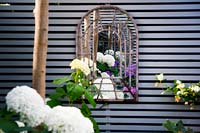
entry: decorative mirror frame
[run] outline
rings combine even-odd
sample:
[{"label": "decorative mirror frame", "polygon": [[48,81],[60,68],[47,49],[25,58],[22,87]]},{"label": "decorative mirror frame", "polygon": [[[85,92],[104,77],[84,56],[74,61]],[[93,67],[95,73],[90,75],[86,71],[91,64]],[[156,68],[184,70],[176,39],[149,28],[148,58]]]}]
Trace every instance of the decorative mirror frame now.
[{"label": "decorative mirror frame", "polygon": [[[128,14],[128,12],[118,7],[110,5],[104,5],[92,9],[90,10],[83,16],[78,24],[76,31],[76,58],[80,59],[86,57],[93,60],[95,62],[92,64],[96,63],[97,53],[97,46],[94,44],[98,43],[98,37],[99,31],[98,24],[97,22],[101,19],[97,18],[99,17],[98,11],[108,10],[112,10],[115,12],[119,12],[123,15],[126,15],[127,19],[127,21],[125,24],[128,31],[130,43],[133,43],[132,40],[133,38],[134,42],[134,47],[136,47],[130,51],[133,51],[134,53],[134,64],[136,65],[136,69],[135,76],[136,77],[135,82],[136,85],[134,86],[136,89],[133,99],[125,99],[121,100],[117,99],[108,99],[96,100],[99,101],[109,101],[113,102],[120,101],[129,101],[133,102],[134,101],[138,101],[138,84],[139,86],[138,68],[139,62],[138,64],[139,52],[139,41],[138,28],[134,20],[131,15]],[[87,32],[90,27],[96,27],[92,29],[93,35],[92,45],[93,49],[91,50],[89,47],[89,38],[91,33]],[[91,74],[92,78],[91,79],[97,78],[96,77],[96,73]],[[116,14],[110,14],[113,15],[113,21],[115,21]],[[130,27],[134,29],[133,32],[131,31]],[[91,14],[93,14],[92,21],[91,18]],[[83,52],[86,47],[86,53]],[[91,52],[92,50],[92,54],[89,54],[89,50]],[[84,32],[82,31],[86,31],[85,34],[81,34]],[[129,52],[130,56],[128,57],[131,57],[131,52]],[[101,26],[106,26],[102,24]],[[118,41],[122,41],[120,37],[120,40]],[[131,58],[128,59],[131,60]],[[130,90],[131,89],[127,90],[130,91]],[[134,36],[133,34],[134,31]],[[91,41],[90,44],[91,46]],[[121,66],[120,69],[121,71]]]}]

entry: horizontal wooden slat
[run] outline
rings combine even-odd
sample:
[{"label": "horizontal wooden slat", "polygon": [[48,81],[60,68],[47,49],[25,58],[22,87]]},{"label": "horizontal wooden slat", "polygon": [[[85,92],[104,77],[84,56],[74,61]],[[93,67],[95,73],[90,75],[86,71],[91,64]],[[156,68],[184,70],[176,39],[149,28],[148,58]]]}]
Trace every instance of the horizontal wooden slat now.
[{"label": "horizontal wooden slat", "polygon": [[151,68],[156,67],[162,67],[160,68],[165,67],[174,67],[187,68],[194,67],[198,67],[200,66],[200,62],[191,62],[193,63],[189,62],[170,62],[168,61],[160,63],[159,61],[152,61],[150,62],[140,62],[139,65],[141,67],[147,67]]},{"label": "horizontal wooden slat", "polygon": [[[165,31],[169,32],[172,31],[170,32],[177,31],[175,32],[180,31],[188,31],[192,32],[199,31],[200,33],[200,26],[138,26],[140,33],[141,31],[143,32],[147,31],[148,33],[149,31],[153,32],[157,31],[162,32],[167,32]],[[34,32],[34,26],[0,26],[0,32],[6,32],[4,31],[9,32],[9,31],[12,32]],[[76,26],[50,26],[49,28],[49,32],[75,32]]]},{"label": "horizontal wooden slat", "polygon": [[[174,5],[167,5],[169,4],[161,5],[133,5],[135,4],[129,5],[119,5],[115,4],[115,6],[119,6],[125,10],[135,10],[133,11],[142,10],[169,10],[167,11],[174,10],[179,10],[196,9],[200,9],[200,4],[190,4],[184,5],[186,4]],[[88,11],[88,10],[96,7],[98,5],[83,5],[79,6],[75,5],[70,5],[70,4],[68,5],[50,5],[49,10],[52,11],[70,11],[72,12],[77,10],[81,11],[80,10]],[[22,11],[27,10],[25,11],[29,10],[29,11],[34,8],[34,5],[10,5],[12,6],[5,7],[1,7],[0,11],[1,10],[7,11],[11,10],[18,11],[18,10]]]},{"label": "horizontal wooden slat", "polygon": [[176,117],[178,116],[183,118],[186,117],[196,118],[200,118],[199,113],[200,112],[180,112],[182,111],[177,112],[161,111],[160,110],[158,114],[158,111],[131,111],[133,110],[129,111],[114,111],[106,110],[105,112],[103,111],[92,111],[93,115],[96,116],[108,116],[113,117],[120,116],[129,117],[129,116],[133,117],[137,116],[146,117]]},{"label": "horizontal wooden slat", "polygon": [[[200,24],[200,19],[196,18],[191,18],[185,19],[187,18],[181,19],[163,19],[165,18],[161,19],[155,18],[153,19],[137,19],[135,20],[138,25],[145,24],[145,25],[158,24],[172,24],[176,25],[181,24],[189,24],[187,25],[196,24]],[[14,25],[19,24],[30,25],[34,26],[34,20],[33,18],[29,19],[25,18],[20,18],[22,19],[18,18],[17,19],[15,18],[11,18],[1,19],[0,17],[0,24],[10,24]],[[49,21],[50,27],[53,23],[55,26],[55,24],[59,25],[63,24],[61,25],[77,25],[80,20],[79,18],[77,19],[69,18],[71,19],[64,18],[62,19],[50,19]],[[13,19],[16,20],[14,22]]]},{"label": "horizontal wooden slat", "polygon": [[[165,55],[167,54],[159,55],[142,55],[142,53],[139,54],[141,54],[139,60],[142,61],[160,61],[174,61],[178,60],[183,62],[186,61],[190,62],[195,61],[199,61],[200,59],[200,55],[184,55],[186,54],[178,55]],[[6,52],[1,52],[4,53],[4,54],[0,54],[0,59],[5,60],[7,59],[12,60],[24,60],[24,59],[28,60],[32,60],[32,56],[31,53],[27,54],[26,54],[27,52],[25,51],[24,50],[25,54],[24,54],[16,53],[12,54],[13,51],[7,51],[11,54],[5,54]],[[56,54],[56,52],[53,52],[53,55],[52,52],[48,52],[47,60],[57,60],[55,59],[64,60],[72,60],[76,57],[75,56],[74,54]],[[72,51],[70,52],[74,52],[76,51]],[[184,53],[186,52],[181,52]],[[190,53],[192,52],[187,52]],[[173,72],[175,72],[174,70]]]},{"label": "horizontal wooden slat", "polygon": [[[139,67],[149,67],[149,69],[155,67],[176,67],[185,68],[183,67],[188,68],[199,67],[200,65],[200,63],[198,62],[170,62],[169,61],[160,63],[161,62],[150,61],[152,62],[141,62],[139,63]],[[32,65],[32,61],[19,61],[21,62],[17,61],[0,61],[0,66],[30,66]],[[60,66],[69,66],[70,61],[48,61],[47,64],[47,66],[55,66],[53,67]]]},{"label": "horizontal wooden slat", "polygon": [[[172,68],[171,69],[167,68],[163,69],[159,68],[154,68],[148,69],[144,68],[140,68],[139,70],[139,74],[156,74],[160,73],[169,74],[167,75],[171,74],[175,75],[176,74],[192,74],[190,75],[200,74],[200,73],[199,69],[192,69],[194,68],[188,69]],[[32,72],[32,68],[14,68],[16,69],[10,68],[1,68],[0,70],[0,74],[11,73],[27,73],[31,74]],[[72,70],[69,68],[47,68],[47,74],[62,74],[67,72],[71,72]]]},{"label": "horizontal wooden slat", "polygon": [[[129,14],[135,17],[198,17],[199,15],[199,11],[194,11],[190,12],[175,12],[177,13],[171,12],[129,12]],[[86,13],[84,12],[64,12],[66,13],[58,12],[51,12],[53,13],[49,13],[49,17],[55,17],[53,18],[63,17],[61,18],[68,17],[81,17]],[[2,12],[0,16],[3,17],[7,18],[10,17],[33,17],[33,13],[32,12],[28,13],[30,12],[14,12],[8,13]]]},{"label": "horizontal wooden slat", "polygon": [[[140,48],[139,52],[142,54],[145,53],[145,54],[150,53],[148,54],[158,53],[162,54],[163,53],[178,53],[176,54],[180,53],[184,53],[185,55],[186,56],[187,53],[193,53],[193,54],[195,53],[200,54],[200,48],[185,48],[181,47],[183,48]],[[15,52],[22,53],[33,52],[33,48],[32,47],[28,48],[22,48],[14,47],[12,48],[2,48],[0,49],[0,53],[14,52],[17,53]],[[64,48],[48,48],[48,52],[51,53],[57,53],[58,51],[62,53],[67,52],[75,52],[75,47],[71,48],[72,47],[68,47]],[[181,56],[180,54],[179,56]],[[175,56],[174,58],[176,58]],[[184,57],[186,58],[188,57],[186,57]]]},{"label": "horizontal wooden slat", "polygon": [[[149,47],[153,46],[160,47],[164,46],[173,47],[186,47],[200,46],[200,40],[140,40],[139,42],[139,46],[142,47]],[[16,46],[21,46],[25,47],[28,46],[32,46],[33,48],[33,40],[2,40],[0,42],[0,46],[2,45],[11,46],[9,45]],[[75,45],[75,40],[49,40],[48,43],[49,46],[66,46],[66,47],[70,45],[73,46]]]},{"label": "horizontal wooden slat", "polygon": [[[153,39],[161,39],[163,38],[167,40],[171,38],[174,39],[179,38],[184,39],[188,39],[186,38],[191,39],[192,38],[197,39],[199,39],[200,33],[169,33],[171,34],[167,33],[140,33],[139,36],[140,39],[147,39],[145,38],[150,39],[148,38]],[[9,33],[0,33],[0,38],[9,39],[18,39],[16,38],[33,39],[34,37],[34,35],[29,33],[30,34],[20,33],[21,34],[17,33],[16,34],[12,33],[8,34]],[[65,34],[67,33],[53,34],[54,33],[50,34],[49,33],[48,37],[54,39],[75,39],[75,34]]]}]

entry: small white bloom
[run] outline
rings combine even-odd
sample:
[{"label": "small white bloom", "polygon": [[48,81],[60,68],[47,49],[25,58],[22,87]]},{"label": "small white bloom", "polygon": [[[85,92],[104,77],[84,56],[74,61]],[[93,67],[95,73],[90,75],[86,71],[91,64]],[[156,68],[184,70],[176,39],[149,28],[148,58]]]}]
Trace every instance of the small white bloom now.
[{"label": "small white bloom", "polygon": [[177,91],[177,95],[180,95],[181,93],[181,91]]},{"label": "small white bloom", "polygon": [[91,71],[97,71],[98,70],[96,66],[96,62],[95,64],[91,59],[86,58],[82,58],[81,61],[85,63],[87,65],[88,65]]},{"label": "small white bloom", "polygon": [[193,86],[189,87],[191,90],[197,93],[200,92],[200,87],[196,85],[191,85]]},{"label": "small white bloom", "polygon": [[158,74],[160,75],[156,75],[157,80],[161,81],[165,78],[164,77],[163,73]]},{"label": "small white bloom", "polygon": [[102,63],[104,60],[104,56],[101,52],[97,52],[97,61]]},{"label": "small white bloom", "polygon": [[111,55],[105,55],[104,57],[104,61],[103,62],[108,64],[109,68],[110,67],[114,66],[115,62],[115,60],[113,56]]},{"label": "small white bloom", "polygon": [[181,84],[182,82],[180,80],[176,80],[176,84]]},{"label": "small white bloom", "polygon": [[115,57],[118,59],[120,59],[121,53],[120,55],[120,51],[116,51],[115,53]]},{"label": "small white bloom", "polygon": [[185,84],[183,83],[180,84],[179,85],[178,83],[177,88],[181,89],[185,87]]},{"label": "small white bloom", "polygon": [[107,50],[103,53],[106,55],[108,55],[108,54],[113,56],[114,55],[114,51],[110,49],[111,50]]}]

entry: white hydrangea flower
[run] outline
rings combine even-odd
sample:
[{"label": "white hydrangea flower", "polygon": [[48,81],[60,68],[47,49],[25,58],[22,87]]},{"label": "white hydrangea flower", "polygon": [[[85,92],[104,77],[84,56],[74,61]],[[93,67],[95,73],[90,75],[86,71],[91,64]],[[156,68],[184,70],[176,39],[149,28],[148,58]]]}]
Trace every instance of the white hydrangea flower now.
[{"label": "white hydrangea flower", "polygon": [[85,63],[78,59],[75,59],[70,63],[71,69],[80,69],[86,76],[90,74],[90,69],[88,65],[88,64]]},{"label": "white hydrangea flower", "polygon": [[115,53],[115,57],[118,59],[120,59],[120,55],[121,57],[120,52],[121,51],[116,51]]},{"label": "white hydrangea flower", "polygon": [[7,94],[6,99],[7,108],[8,110],[12,110],[18,113],[20,113],[21,121],[25,123],[27,123],[28,126],[35,127],[39,125],[43,122],[46,115],[46,111],[44,101],[40,95],[36,92],[36,90],[31,88],[27,86],[17,86],[17,87],[13,89]]},{"label": "white hydrangea flower", "polygon": [[92,60],[85,57],[86,58],[82,58],[81,61],[88,65],[91,71],[97,71],[98,70],[96,65],[97,64],[92,61]]},{"label": "white hydrangea flower", "polygon": [[113,56],[111,55],[105,55],[104,57],[104,61],[103,62],[108,64],[109,68],[110,67],[114,66],[115,62],[115,60]]},{"label": "white hydrangea flower", "polygon": [[180,80],[176,80],[176,84],[181,84],[182,82]]},{"label": "white hydrangea flower", "polygon": [[56,106],[49,112],[46,118],[44,123],[48,126],[48,130],[53,132],[54,133],[94,133],[93,126],[93,125],[89,119],[83,116],[81,112],[78,108],[74,107],[68,107]]},{"label": "white hydrangea flower", "polygon": [[107,50],[103,53],[106,55],[110,55],[114,56],[114,51],[110,49],[111,50]]},{"label": "white hydrangea flower", "polygon": [[104,61],[104,57],[103,53],[99,52],[97,52],[97,61],[102,63]]},{"label": "white hydrangea flower", "polygon": [[189,87],[191,90],[197,93],[200,92],[200,87],[196,85],[191,85],[193,86]]}]

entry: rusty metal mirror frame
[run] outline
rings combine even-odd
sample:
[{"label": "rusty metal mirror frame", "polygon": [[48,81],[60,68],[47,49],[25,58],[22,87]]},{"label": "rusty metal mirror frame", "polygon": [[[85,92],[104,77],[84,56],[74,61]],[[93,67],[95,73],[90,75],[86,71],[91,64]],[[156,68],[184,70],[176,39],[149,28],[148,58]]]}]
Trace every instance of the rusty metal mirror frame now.
[{"label": "rusty metal mirror frame", "polygon": [[[127,20],[126,25],[130,24],[131,21],[131,24],[134,29],[134,38],[132,38],[133,37],[132,33],[133,34],[129,27],[127,26],[128,31],[131,36],[129,39],[130,42],[134,39],[134,52],[135,58],[134,58],[136,66],[136,71],[135,75],[136,79],[135,80],[136,84],[135,86],[137,91],[134,95],[134,98],[132,99],[127,100],[111,99],[101,100],[104,101],[116,102],[119,101],[129,101],[133,102],[138,101],[138,84],[139,86],[138,67],[139,64],[138,61],[139,56],[138,51],[139,49],[138,42],[139,44],[138,28],[133,18],[124,10],[118,7],[109,5],[104,5],[95,8],[87,12],[82,18],[78,24],[76,31],[76,57],[80,59],[80,58],[84,57],[93,58],[93,59],[96,63],[96,58],[97,48],[94,47],[93,51],[94,54],[89,56],[89,54],[84,54],[82,53],[83,49],[82,44],[83,46],[83,37],[85,42],[86,40],[89,44],[88,40],[89,35],[85,38],[85,35],[82,34],[83,32],[88,30],[90,26],[91,28],[95,27],[92,31],[94,36],[98,33],[99,33],[99,28],[98,23],[96,23],[97,18],[95,18],[95,16],[91,19],[93,19],[92,25],[89,25],[82,27],[83,23],[85,24],[86,23],[90,23],[91,20],[89,18],[89,22],[87,22],[87,19],[84,19],[90,17],[91,14],[101,10],[111,10],[120,12],[122,14],[126,15],[128,22]],[[93,43],[95,43],[96,43],[94,38],[93,36]],[[91,50],[91,49],[87,48],[88,52]],[[89,47],[89,45],[88,43],[87,46],[85,47]],[[105,26],[103,23],[101,26]],[[121,38],[119,36],[120,40],[121,42]],[[112,20],[115,21],[115,18]],[[114,13],[114,17],[116,17],[115,15]],[[113,22],[112,22],[113,24],[115,23]],[[97,25],[97,27],[94,26]],[[111,15],[113,15],[112,13]],[[90,33],[86,33],[88,34]],[[91,44],[93,45],[95,44]],[[99,101],[101,101],[100,99]]]}]

